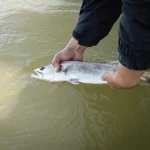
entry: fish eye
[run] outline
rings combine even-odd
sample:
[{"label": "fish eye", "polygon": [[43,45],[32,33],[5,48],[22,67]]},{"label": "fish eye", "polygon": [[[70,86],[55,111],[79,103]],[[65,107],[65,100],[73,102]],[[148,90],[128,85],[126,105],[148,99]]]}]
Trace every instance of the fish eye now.
[{"label": "fish eye", "polygon": [[41,71],[45,69],[45,67],[41,67],[40,69]]}]

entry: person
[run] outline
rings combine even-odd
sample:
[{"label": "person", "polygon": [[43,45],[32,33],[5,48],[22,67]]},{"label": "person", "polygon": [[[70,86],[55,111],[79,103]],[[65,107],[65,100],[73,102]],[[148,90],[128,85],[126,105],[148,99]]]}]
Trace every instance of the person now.
[{"label": "person", "polygon": [[113,25],[121,14],[120,21],[118,49],[119,56],[118,54],[119,63],[115,72],[109,72],[104,75],[103,80],[107,81],[110,87],[115,88],[132,88],[136,86],[140,82],[140,78],[145,71],[150,68],[150,0],[89,0],[83,0],[77,25],[73,31],[72,36],[69,42],[64,49],[57,53],[53,59],[52,63],[55,68],[57,72],[60,71],[60,62],[70,60],[83,61],[83,54],[87,47],[94,46],[98,44],[100,40],[107,36],[111,29]]}]

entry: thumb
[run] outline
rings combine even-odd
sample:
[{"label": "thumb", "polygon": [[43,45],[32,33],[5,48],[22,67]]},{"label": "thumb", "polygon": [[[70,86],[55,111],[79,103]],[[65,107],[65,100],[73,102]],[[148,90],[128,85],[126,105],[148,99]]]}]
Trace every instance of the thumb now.
[{"label": "thumb", "polygon": [[107,83],[111,88],[115,88],[113,86],[113,78],[114,72],[110,72],[112,71],[108,72],[102,76],[102,80],[107,81]]},{"label": "thumb", "polygon": [[102,80],[109,82],[111,81],[113,76],[114,72],[110,72],[112,71],[106,73],[102,76]]},{"label": "thumb", "polygon": [[54,67],[57,73],[58,72],[60,71],[60,66],[61,58],[59,54],[56,54],[53,60],[52,59],[52,64]]}]

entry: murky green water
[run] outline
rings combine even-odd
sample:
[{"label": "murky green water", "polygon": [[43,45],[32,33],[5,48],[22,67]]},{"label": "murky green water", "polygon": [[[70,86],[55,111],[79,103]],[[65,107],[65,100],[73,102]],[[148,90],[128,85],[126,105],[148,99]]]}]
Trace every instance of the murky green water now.
[{"label": "murky green water", "polygon": [[[0,150],[150,150],[150,87],[142,85],[132,90],[113,90],[106,85],[90,85],[82,84],[75,86],[68,83],[62,84],[53,84],[51,85],[46,82],[37,80],[30,78],[30,75],[34,69],[40,66],[51,63],[51,61],[56,52],[60,51],[65,45],[71,37],[71,33],[76,23],[81,2],[76,0],[40,0],[36,1],[28,0],[0,0],[0,4],[1,8],[0,13]],[[87,61],[117,60],[117,35],[118,23],[116,23],[109,36],[96,47],[90,48],[86,51],[84,59]]]}]

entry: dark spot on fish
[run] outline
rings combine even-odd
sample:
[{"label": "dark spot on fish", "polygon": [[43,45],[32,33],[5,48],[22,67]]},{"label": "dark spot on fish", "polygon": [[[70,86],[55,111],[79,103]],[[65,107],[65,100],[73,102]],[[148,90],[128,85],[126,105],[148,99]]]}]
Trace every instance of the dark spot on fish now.
[{"label": "dark spot on fish", "polygon": [[41,71],[45,69],[45,67],[41,67],[40,69]]},{"label": "dark spot on fish", "polygon": [[66,75],[68,72],[68,71],[72,70],[72,66],[69,66],[65,68],[64,69],[62,65],[61,67],[61,71],[65,73]]}]

